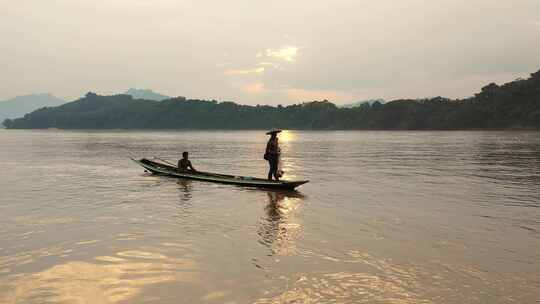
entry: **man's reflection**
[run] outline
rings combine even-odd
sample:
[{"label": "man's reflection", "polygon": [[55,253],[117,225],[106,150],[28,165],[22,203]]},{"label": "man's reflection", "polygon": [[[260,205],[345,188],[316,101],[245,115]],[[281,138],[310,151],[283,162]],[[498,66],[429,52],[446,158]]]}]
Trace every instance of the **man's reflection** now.
[{"label": "man's reflection", "polygon": [[192,193],[193,187],[191,180],[187,180],[182,179],[178,181],[178,183],[180,191],[180,200],[182,203],[186,203],[190,201],[192,197]]},{"label": "man's reflection", "polygon": [[298,216],[299,210],[303,201],[304,196],[296,192],[289,192],[267,191],[268,202],[265,208],[265,216],[261,219],[260,224],[258,229],[259,241],[270,249],[273,255],[292,255],[296,253],[296,239],[301,235],[302,226]]}]

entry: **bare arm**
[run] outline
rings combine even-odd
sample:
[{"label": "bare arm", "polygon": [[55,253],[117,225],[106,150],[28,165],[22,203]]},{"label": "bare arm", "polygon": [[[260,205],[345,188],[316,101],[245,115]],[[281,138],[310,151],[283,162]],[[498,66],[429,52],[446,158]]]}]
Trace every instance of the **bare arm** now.
[{"label": "bare arm", "polygon": [[197,171],[192,165],[191,161],[189,161],[188,166],[191,170],[196,171]]}]

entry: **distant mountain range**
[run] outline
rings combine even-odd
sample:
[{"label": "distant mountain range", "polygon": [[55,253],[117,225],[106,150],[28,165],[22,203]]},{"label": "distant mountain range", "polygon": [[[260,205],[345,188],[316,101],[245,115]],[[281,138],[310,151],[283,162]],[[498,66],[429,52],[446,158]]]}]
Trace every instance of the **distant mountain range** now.
[{"label": "distant mountain range", "polygon": [[166,99],[170,99],[171,97],[164,95],[160,94],[149,89],[142,89],[130,88],[125,94],[131,96],[136,99],[152,100],[157,101],[161,101]]},{"label": "distant mountain range", "polygon": [[34,94],[30,95],[18,96],[8,100],[0,101],[0,124],[4,119],[21,117],[26,114],[43,107],[53,107],[61,105],[67,102],[66,101],[50,94]]},{"label": "distant mountain range", "polygon": [[377,102],[383,104],[387,102],[383,99],[370,99],[368,100],[360,101],[342,105],[339,107],[344,108],[354,108],[362,106],[364,104],[366,104],[370,106],[374,104],[373,103]]}]

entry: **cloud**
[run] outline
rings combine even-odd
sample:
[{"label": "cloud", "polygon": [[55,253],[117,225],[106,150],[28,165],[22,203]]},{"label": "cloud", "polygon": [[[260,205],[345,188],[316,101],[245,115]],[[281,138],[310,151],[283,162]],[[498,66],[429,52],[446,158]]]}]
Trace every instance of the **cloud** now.
[{"label": "cloud", "polygon": [[[254,75],[261,74],[265,72],[266,68],[270,67],[276,69],[281,69],[280,64],[275,61],[295,62],[297,56],[299,48],[294,46],[288,46],[278,49],[266,49],[265,52],[260,52],[256,53],[255,57],[261,60],[267,59],[265,61],[261,61],[255,64],[259,67],[254,68],[244,69],[229,69],[225,70],[224,75]],[[221,64],[221,67],[225,67],[225,64]],[[230,64],[228,61],[226,64]]]},{"label": "cloud", "polygon": [[260,92],[264,91],[264,83],[256,82],[258,83],[253,83],[242,86],[242,91],[246,92],[247,93],[253,94],[262,93]]},{"label": "cloud", "polygon": [[288,62],[292,62],[296,61],[296,58],[299,48],[294,46],[289,46],[279,49],[267,49],[266,52],[266,56],[280,60],[283,60]]},{"label": "cloud", "polygon": [[264,72],[266,68],[262,67],[257,67],[259,68],[247,69],[230,69],[225,71],[225,74],[228,75],[243,75],[256,74],[260,74]]},{"label": "cloud", "polygon": [[278,67],[279,69],[279,64],[278,64],[274,62],[259,62],[258,65],[263,66],[272,67],[277,69]]},{"label": "cloud", "polygon": [[222,63],[218,63],[217,62],[216,67],[221,68],[223,68],[227,66],[231,66],[232,64],[232,62],[220,62]]},{"label": "cloud", "polygon": [[328,100],[339,103],[345,102],[349,102],[357,99],[356,95],[349,92],[333,90],[315,90],[293,89],[287,89],[286,92],[289,100],[295,102],[303,102],[317,100]]}]

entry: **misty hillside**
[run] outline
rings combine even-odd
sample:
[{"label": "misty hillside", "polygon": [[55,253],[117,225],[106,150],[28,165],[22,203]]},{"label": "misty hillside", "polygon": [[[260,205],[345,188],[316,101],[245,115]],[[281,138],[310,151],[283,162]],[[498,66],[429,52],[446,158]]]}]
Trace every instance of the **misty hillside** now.
[{"label": "misty hillside", "polygon": [[149,89],[140,89],[130,88],[125,94],[131,96],[136,99],[151,100],[157,101],[161,101],[166,99],[170,99],[171,97],[157,93]]},{"label": "misty hillside", "polygon": [[370,99],[368,100],[360,101],[342,105],[339,107],[346,108],[352,108],[359,107],[366,103],[370,105],[370,106],[377,102],[383,104],[387,102],[383,99]]},{"label": "misty hillside", "polygon": [[105,129],[109,128],[140,129],[266,129],[277,127],[288,129],[317,129],[321,130],[374,129],[402,130],[409,129],[446,129],[527,128],[540,129],[540,70],[525,80],[517,80],[500,86],[493,83],[482,88],[480,92],[473,97],[461,100],[453,100],[441,97],[412,100],[396,100],[383,104],[379,102],[365,103],[353,108],[340,108],[328,101],[317,101],[282,107],[241,105],[231,102],[223,102],[200,100],[187,100],[183,97],[168,99],[161,102],[135,99],[129,95],[101,96],[91,93],[76,101],[54,108],[46,108],[38,110],[20,119],[6,120],[4,124],[9,128],[54,128],[73,129],[92,128]]},{"label": "misty hillside", "polygon": [[66,101],[62,99],[56,97],[50,94],[33,94],[31,95],[17,96],[17,97],[4,101],[0,101],[0,122],[4,121],[4,119],[11,118],[16,118],[24,116],[26,114],[43,107],[54,107],[66,103]]}]

